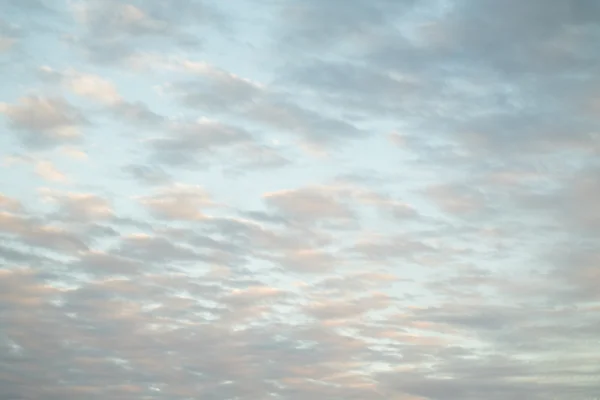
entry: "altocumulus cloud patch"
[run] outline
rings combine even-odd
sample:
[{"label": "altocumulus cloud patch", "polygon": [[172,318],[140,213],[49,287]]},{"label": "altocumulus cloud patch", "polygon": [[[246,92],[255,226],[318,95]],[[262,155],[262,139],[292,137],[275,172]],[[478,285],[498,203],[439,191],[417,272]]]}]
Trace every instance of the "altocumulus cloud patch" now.
[{"label": "altocumulus cloud patch", "polygon": [[457,400],[554,399],[585,400],[599,396],[598,335],[600,331],[600,213],[600,125],[599,70],[600,3],[590,0],[473,1],[361,0],[246,2],[100,0],[11,0],[0,2],[0,345],[0,398],[15,399],[315,399]]}]

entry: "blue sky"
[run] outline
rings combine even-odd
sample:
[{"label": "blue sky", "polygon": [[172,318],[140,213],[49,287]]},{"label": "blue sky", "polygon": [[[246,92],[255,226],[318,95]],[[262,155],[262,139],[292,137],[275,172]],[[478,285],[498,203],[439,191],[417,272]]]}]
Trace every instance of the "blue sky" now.
[{"label": "blue sky", "polygon": [[508,398],[585,400],[598,395],[600,310],[600,212],[600,67],[600,3],[592,0],[443,0],[281,0],[212,2],[197,0],[6,0],[0,3],[0,346],[0,399],[25,399],[270,399],[503,400]]}]

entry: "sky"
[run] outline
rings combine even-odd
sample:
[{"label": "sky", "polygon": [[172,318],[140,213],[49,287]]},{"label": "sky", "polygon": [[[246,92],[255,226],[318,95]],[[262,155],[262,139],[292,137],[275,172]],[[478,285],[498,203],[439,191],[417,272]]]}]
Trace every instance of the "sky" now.
[{"label": "sky", "polygon": [[595,0],[44,0],[1,0],[0,11],[0,400],[133,399],[166,400],[363,400],[591,400],[600,397],[600,2]]}]

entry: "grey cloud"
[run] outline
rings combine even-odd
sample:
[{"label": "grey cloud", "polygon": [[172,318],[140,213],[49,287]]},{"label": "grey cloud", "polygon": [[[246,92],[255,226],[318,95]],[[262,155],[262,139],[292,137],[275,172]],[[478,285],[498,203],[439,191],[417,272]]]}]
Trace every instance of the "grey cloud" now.
[{"label": "grey cloud", "polygon": [[272,128],[297,135],[301,141],[310,146],[322,147],[324,145],[364,137],[366,132],[345,121],[329,117],[313,110],[305,108],[284,100],[280,101],[266,100],[255,102],[243,115],[250,120],[259,122]]},{"label": "grey cloud", "polygon": [[25,10],[29,12],[47,12],[51,10],[48,6],[47,1],[43,0],[9,0],[2,5],[10,9],[16,10],[21,9]]},{"label": "grey cloud", "polygon": [[[286,398],[429,400],[590,399],[597,395],[600,321],[598,260],[599,213],[597,110],[597,2],[454,0],[438,2],[378,0],[280,1],[252,5],[252,12],[269,22],[266,30],[252,29],[273,39],[282,65],[280,79],[263,86],[201,63],[179,63],[173,71],[177,81],[166,94],[190,106],[185,116],[206,111],[249,126],[248,131],[211,121],[173,123],[140,104],[121,102],[103,110],[131,128],[162,129],[161,137],[146,142],[147,164],[127,160],[124,172],[144,190],[135,198],[119,197],[143,208],[124,215],[111,207],[111,197],[42,191],[55,210],[37,209],[39,199],[21,192],[20,182],[3,179],[11,188],[0,200],[0,397],[36,399],[202,399]],[[359,171],[356,163],[333,181],[297,187],[305,177],[294,174],[289,187],[252,200],[251,211],[214,203],[222,188],[173,185],[169,167],[226,159],[231,170],[247,170],[249,180],[267,177],[252,172],[296,161],[287,146],[267,146],[267,136],[273,133],[293,134],[301,144],[334,151],[349,138],[368,138],[375,147],[394,141],[388,152],[368,156],[372,169]],[[123,61],[152,42],[155,51],[187,52],[188,28],[215,23],[203,2],[132,1],[128,2],[80,2],[91,11],[71,39],[105,62]],[[67,143],[66,135],[86,122],[62,100],[30,98],[20,103],[1,105],[13,133],[39,144]],[[34,9],[39,0],[3,2],[0,10]],[[312,165],[329,175],[332,158]],[[249,42],[261,61],[267,48]],[[363,126],[373,126],[382,136],[369,138]],[[111,75],[124,70],[95,65],[98,70]],[[246,10],[244,2],[234,2],[229,9]],[[128,190],[121,181],[113,190]],[[251,191],[265,190],[262,182]]]},{"label": "grey cloud", "polygon": [[7,238],[3,238],[3,243],[0,247],[0,258],[4,259],[6,263],[7,262],[12,265],[29,265],[29,266],[41,264],[44,260],[44,257],[36,254],[32,254],[32,252],[23,250],[20,246],[12,246],[15,244],[10,242]]},{"label": "grey cloud", "polygon": [[278,91],[276,87],[271,87],[244,78],[205,63],[184,60],[173,62],[166,62],[166,66],[194,76],[194,78],[176,82],[165,86],[165,91],[173,95],[183,104],[192,108],[232,115],[243,118],[253,124],[294,135],[306,145],[320,147],[366,136],[366,132],[352,124],[300,104],[292,100],[289,93]]},{"label": "grey cloud", "polygon": [[328,277],[317,282],[313,286],[316,291],[322,291],[325,296],[333,295],[334,296],[349,296],[358,293],[362,293],[368,290],[381,289],[392,284],[398,280],[397,276],[381,271],[371,271],[369,272],[356,272],[348,274],[339,274]]},{"label": "grey cloud", "polygon": [[169,262],[169,265],[180,262],[199,262],[208,258],[187,247],[176,244],[163,237],[144,235],[136,235],[125,238],[115,251],[115,254],[145,263],[164,263]]},{"label": "grey cloud", "polygon": [[144,103],[138,102],[119,101],[111,107],[111,111],[117,116],[124,119],[126,121],[142,125],[143,126],[150,126],[159,125],[164,122],[164,118],[151,110]]},{"label": "grey cloud", "polygon": [[284,167],[289,165],[293,162],[287,158],[275,147],[257,144],[250,144],[250,143],[240,147],[237,152],[232,158],[236,158],[240,161],[230,170],[234,173],[239,174],[250,171],[258,171],[268,169],[274,169]]},{"label": "grey cloud", "polygon": [[5,210],[13,212],[18,211],[22,209],[22,205],[20,201],[16,199],[0,194],[0,207]]},{"label": "grey cloud", "polygon": [[595,166],[591,166],[578,171],[565,186],[564,195],[559,196],[563,198],[564,209],[569,220],[589,234],[597,237],[600,232],[600,212],[596,206],[594,200],[600,197],[600,182],[598,178],[600,175],[600,167]]},{"label": "grey cloud", "polygon": [[152,185],[160,185],[170,183],[172,179],[170,175],[160,167],[154,167],[149,165],[139,164],[133,164],[123,168],[123,171],[133,178],[135,180],[145,184]]},{"label": "grey cloud", "polygon": [[237,240],[223,239],[212,233],[200,230],[188,229],[168,229],[160,232],[170,239],[175,240],[179,243],[185,243],[192,248],[205,251],[206,256],[218,264],[241,272],[248,259],[253,253],[253,249],[245,244]]},{"label": "grey cloud", "polygon": [[205,233],[223,237],[240,248],[252,253],[258,257],[264,256],[271,257],[275,254],[288,252],[292,253],[315,248],[320,248],[331,242],[330,236],[318,230],[312,230],[301,227],[293,227],[288,224],[272,226],[264,226],[249,220],[240,220],[232,218],[210,218],[203,221]]},{"label": "grey cloud", "polygon": [[81,126],[85,123],[85,119],[80,112],[64,100],[60,98],[51,98],[39,96],[22,97],[16,104],[0,104],[0,112],[5,115],[20,141],[28,147],[37,148],[47,148],[71,142],[79,138]]},{"label": "grey cloud", "polygon": [[[104,224],[100,224],[91,222],[87,222],[84,226],[73,227],[73,231],[85,237],[89,237],[93,240],[97,238],[114,238],[120,236],[119,231],[112,226]],[[110,222],[117,222],[117,218],[113,220],[110,220]]]},{"label": "grey cloud", "polygon": [[184,60],[177,67],[195,78],[177,82],[166,87],[166,91],[175,95],[185,105],[195,109],[200,108],[210,111],[222,112],[238,110],[245,107],[254,100],[268,95],[266,89],[261,85],[210,65],[203,63]]},{"label": "grey cloud", "polygon": [[382,187],[392,182],[391,176],[384,176],[382,171],[374,170],[368,170],[364,171],[360,170],[353,170],[355,171],[346,172],[336,176],[335,181],[342,184],[358,185],[363,186],[373,186]]},{"label": "grey cloud", "polygon": [[287,224],[289,222],[284,218],[267,212],[259,211],[248,211],[243,214],[253,219],[263,223]]},{"label": "grey cloud", "polygon": [[15,44],[20,38],[22,34],[21,30],[17,26],[8,23],[2,19],[0,19],[0,53],[8,51],[12,49]]},{"label": "grey cloud", "polygon": [[[596,69],[598,54],[591,48],[597,40],[597,31],[593,27],[598,8],[589,1],[567,4],[559,1],[509,2],[501,6],[491,1],[479,2],[474,8],[470,2],[457,0],[439,8],[419,1],[400,4],[411,12],[403,14],[389,4],[353,2],[348,13],[367,8],[386,9],[385,18],[378,19],[378,34],[364,34],[366,45],[346,34],[341,39],[348,57],[335,60],[314,56],[314,50],[331,38],[329,30],[342,29],[353,19],[344,13],[327,13],[329,7],[310,3],[305,7],[316,14],[311,22],[322,27],[305,33],[300,25],[290,24],[289,29],[300,38],[292,45],[298,53],[312,55],[283,68],[281,82],[310,89],[316,98],[325,99],[335,108],[353,111],[365,118],[384,116],[398,121],[402,129],[413,132],[431,131],[435,137],[450,139],[474,152],[485,151],[489,157],[514,156],[561,151],[567,147],[584,151],[598,151],[598,140],[590,135],[598,129],[598,124],[589,111],[594,89],[598,86]],[[395,29],[398,23],[406,25],[403,30]],[[349,26],[358,30],[360,23],[356,22]],[[361,16],[361,22],[369,21]]]},{"label": "grey cloud", "polygon": [[427,196],[445,212],[452,214],[462,215],[472,213],[477,213],[487,207],[485,195],[465,185],[457,185],[447,184],[445,185],[439,185],[431,187],[426,190]]},{"label": "grey cloud", "polygon": [[384,70],[380,71],[368,65],[363,65],[345,61],[333,62],[318,60],[306,65],[302,64],[283,69],[279,84],[307,87],[313,93],[334,104],[343,104],[351,107],[352,111],[364,117],[368,117],[371,112],[376,111],[389,114],[402,110],[407,113],[418,113],[419,101],[419,96],[422,96],[423,84],[417,76],[394,74]]},{"label": "grey cloud", "polygon": [[402,221],[408,224],[412,222],[426,222],[414,207],[378,189],[371,189],[363,184],[360,184],[337,178],[328,185],[318,185],[304,187],[293,190],[285,190],[264,194],[263,198],[268,207],[277,211],[288,220],[308,226],[312,225],[334,230],[351,230],[360,226],[363,215],[357,211],[369,208],[379,215],[384,221]]},{"label": "grey cloud", "polygon": [[109,105],[121,102],[122,100],[115,85],[110,81],[98,75],[83,72],[71,69],[61,71],[57,71],[47,66],[40,68],[38,72],[43,81],[50,83],[58,83],[71,92],[83,98],[103,104]]},{"label": "grey cloud", "polygon": [[247,266],[252,265],[253,261],[267,261],[276,270],[283,272],[290,271],[312,274],[334,270],[342,261],[338,250],[325,247],[332,243],[332,238],[315,229],[311,229],[301,225],[296,226],[283,220],[275,224],[271,223],[266,224],[262,221],[257,222],[245,219],[207,217],[184,229],[170,229],[157,232],[173,240],[200,251],[208,258],[227,268],[236,273],[248,273]]},{"label": "grey cloud", "polygon": [[199,120],[195,122],[173,123],[169,129],[170,135],[166,137],[152,139],[149,144],[153,152],[153,158],[163,163],[174,165],[180,165],[185,164],[192,165],[207,158],[211,152],[225,147],[238,145],[250,142],[253,139],[249,133],[236,127],[223,124],[217,121],[205,120]]},{"label": "grey cloud", "polygon": [[176,9],[172,9],[157,1],[135,1],[128,3],[112,0],[108,2],[93,0],[79,2],[74,9],[74,18],[79,23],[81,31],[69,39],[72,43],[83,50],[85,55],[93,62],[106,63],[122,62],[150,44],[154,50],[157,45],[167,48],[172,41],[181,46],[197,46],[200,42],[195,36],[186,31],[190,27],[213,27],[223,26],[223,21],[218,10],[202,1],[185,0]]},{"label": "grey cloud", "polygon": [[[280,20],[287,24],[282,28],[285,33],[282,37],[282,43],[281,48],[293,52],[296,47],[306,48],[307,47],[322,50],[346,41],[367,41],[369,37],[380,33],[380,28],[397,20],[398,16],[409,10],[414,1],[395,1],[381,0],[375,1],[353,0],[349,2],[339,1],[332,1],[325,4],[321,2],[312,0],[299,4],[292,1],[283,2],[280,10],[285,17]],[[287,43],[287,46],[283,46],[283,42]]]},{"label": "grey cloud", "polygon": [[0,230],[8,235],[22,239],[25,243],[34,246],[38,246],[61,252],[72,252],[86,249],[87,245],[82,240],[66,230],[55,226],[43,224],[40,220],[24,216],[2,212],[0,215]]},{"label": "grey cloud", "polygon": [[203,188],[198,186],[178,185],[177,184],[170,187],[163,188],[154,195],[147,196],[140,198],[140,202],[152,213],[159,218],[176,220],[191,221],[206,218],[200,208],[210,208],[216,205],[211,198],[210,194]]},{"label": "grey cloud", "polygon": [[98,75],[79,71],[71,68],[63,70],[56,70],[44,65],[37,71],[42,81],[49,84],[59,85],[74,94],[101,104],[106,107],[106,111],[115,116],[127,122],[147,126],[159,125],[164,122],[164,118],[150,110],[148,106],[142,102],[131,102],[124,100],[113,82]]},{"label": "grey cloud", "polygon": [[341,199],[335,191],[328,191],[326,187],[322,189],[316,188],[304,188],[300,189],[269,193],[264,196],[267,204],[280,212],[284,217],[302,222],[316,223],[322,220],[350,220],[354,218],[354,214],[350,207]]},{"label": "grey cloud", "polygon": [[80,256],[78,261],[72,267],[79,269],[83,272],[95,276],[102,276],[106,275],[113,276],[127,276],[139,273],[142,264],[134,260],[125,258],[102,252],[88,252]]},{"label": "grey cloud", "polygon": [[4,262],[22,262],[26,261],[31,260],[31,257],[27,254],[6,246],[2,245],[0,248],[0,258],[2,258]]},{"label": "grey cloud", "polygon": [[323,273],[334,270],[338,266],[340,262],[337,256],[331,252],[321,249],[309,248],[283,252],[281,256],[273,256],[265,255],[264,258],[271,261],[284,268],[295,272],[308,273]]},{"label": "grey cloud", "polygon": [[[491,399],[502,399],[513,396],[524,394],[534,399],[542,399],[553,394],[550,388],[543,388],[540,394],[539,386],[535,383],[512,383],[509,379],[496,377],[492,379],[484,379],[474,374],[474,376],[464,377],[460,379],[429,378],[422,374],[415,373],[407,374],[395,374],[389,373],[382,376],[384,387],[392,392],[403,392],[410,396],[422,397],[433,400],[450,399],[476,399],[486,395]],[[515,369],[513,374],[517,375],[519,371]],[[569,391],[563,393],[568,396]]]},{"label": "grey cloud", "polygon": [[348,300],[348,299],[343,300],[319,302],[309,307],[308,313],[313,315],[322,321],[339,320],[358,318],[369,312],[389,308],[392,299],[385,295],[380,294],[356,298]]},{"label": "grey cloud", "polygon": [[192,244],[196,247],[203,248],[212,248],[225,251],[236,252],[242,250],[233,242],[212,238],[215,236],[197,229],[193,229],[193,227],[187,227],[185,228],[172,228],[158,229],[157,231],[167,236],[167,237]]},{"label": "grey cloud", "polygon": [[[461,45],[461,50],[482,56],[482,61],[490,63],[496,68],[509,72],[521,72],[534,68],[537,73],[552,72],[553,67],[565,67],[564,62],[571,62],[570,67],[585,66],[577,61],[588,61],[577,58],[585,55],[572,48],[573,52],[560,48],[560,42],[551,43],[554,40],[567,39],[565,45],[572,45],[564,35],[568,35],[570,29],[577,27],[585,29],[591,26],[600,14],[600,8],[591,1],[586,0],[570,4],[559,1],[534,1],[526,4],[516,1],[509,1],[502,8],[492,1],[483,1],[473,8],[467,1],[458,1],[457,6],[450,15],[451,38]],[[555,57],[555,63],[544,66],[540,57],[561,55],[563,59]],[[545,47],[552,43],[558,46],[554,49]],[[559,54],[544,53],[549,50],[553,50]],[[491,48],[496,49],[492,54]]]},{"label": "grey cloud", "polygon": [[356,200],[360,203],[374,207],[385,219],[390,217],[402,221],[409,221],[414,219],[418,219],[421,217],[418,211],[412,206],[394,198],[392,196],[365,189],[360,191],[356,195]]},{"label": "grey cloud", "polygon": [[600,186],[598,182],[599,168],[591,161],[581,166],[570,167],[568,162],[562,166],[561,171],[554,171],[554,168],[543,174],[553,180],[554,186],[546,191],[536,187],[530,187],[511,193],[510,204],[520,210],[526,211],[535,215],[548,216],[558,223],[562,228],[580,236],[580,242],[586,238],[592,239],[597,238],[600,233],[600,216],[594,200],[600,195]]},{"label": "grey cloud", "polygon": [[423,242],[417,238],[405,237],[400,235],[397,237],[380,237],[366,238],[358,241],[350,250],[361,256],[372,260],[381,261],[387,261],[395,259],[413,259],[417,256],[424,253],[432,253],[437,252],[435,248]]},{"label": "grey cloud", "polygon": [[[109,387],[111,395],[127,400],[143,393],[159,398],[185,398],[199,393],[215,400],[219,396],[267,395],[271,392],[297,399],[318,396],[333,398],[407,398],[421,396],[430,399],[476,398],[486,392],[498,399],[526,394],[531,398],[543,398],[551,392],[582,398],[591,393],[593,381],[576,385],[553,383],[541,385],[527,382],[544,378],[540,363],[526,363],[510,355],[499,356],[456,346],[428,345],[401,343],[411,337],[399,335],[395,346],[376,348],[364,340],[385,337],[387,329],[374,325],[362,331],[361,339],[337,331],[336,327],[326,327],[322,323],[333,319],[359,317],[363,312],[386,306],[386,298],[374,296],[354,305],[334,300],[324,307],[310,305],[295,310],[318,318],[316,322],[288,323],[272,306],[285,301],[287,293],[261,284],[232,291],[200,281],[191,283],[187,276],[142,275],[134,280],[107,280],[88,283],[77,289],[62,293],[45,284],[42,277],[30,271],[3,271],[0,285],[11,289],[0,291],[4,309],[27,308],[32,318],[23,318],[12,312],[4,313],[5,333],[20,350],[1,358],[0,364],[11,364],[11,390],[30,395],[77,396],[85,386],[87,395],[100,398]],[[455,324],[462,321],[445,316],[468,314],[469,310],[438,309],[434,312],[412,308],[412,318],[431,321],[440,320]],[[523,327],[528,315],[504,313],[502,309],[488,308],[489,316],[500,313],[501,317],[521,321],[515,328]],[[369,366],[383,359],[398,371],[372,372]],[[405,320],[391,317],[388,321],[397,333]],[[244,328],[234,325],[245,320],[262,322]],[[45,332],[41,337],[29,329],[33,323]],[[62,296],[62,306],[52,305],[49,300]],[[477,324],[468,326],[480,332],[491,331]],[[159,304],[159,308],[143,309],[148,301]],[[414,362],[432,364],[428,369],[415,367]],[[209,312],[214,316],[209,321],[197,317]],[[202,301],[217,303],[211,307],[202,306]],[[399,351],[406,359],[391,356]],[[345,378],[338,374],[344,365]],[[477,312],[485,313],[486,307],[480,307]],[[185,290],[192,295],[180,297]],[[43,370],[52,371],[45,374],[37,374]]]},{"label": "grey cloud", "polygon": [[89,1],[78,4],[75,9],[76,17],[80,19],[82,23],[87,24],[87,28],[94,32],[105,29],[115,35],[132,36],[138,36],[160,34],[165,32],[168,26],[165,22],[146,14],[143,9],[138,8],[136,5],[117,2],[110,2],[113,4],[107,4],[95,1]]},{"label": "grey cloud", "polygon": [[247,262],[254,260],[268,261],[277,270],[314,274],[335,269],[342,261],[338,250],[326,247],[332,244],[332,237],[316,229],[312,229],[302,225],[296,225],[283,220],[275,224],[264,224],[249,220],[228,219],[211,217],[202,220],[195,233],[188,232],[173,236],[195,247],[211,249],[210,255],[220,260],[223,264],[231,267],[240,272],[244,271]]},{"label": "grey cloud", "polygon": [[55,215],[59,218],[64,219],[74,222],[89,222],[97,220],[111,220],[114,214],[110,201],[94,194],[88,193],[63,193],[46,190],[41,193],[49,200],[57,204],[58,208]]},{"label": "grey cloud", "polygon": [[594,301],[599,295],[597,290],[597,286],[600,281],[600,259],[593,243],[591,241],[589,245],[582,245],[576,246],[570,243],[566,244],[569,248],[567,251],[549,251],[547,258],[555,267],[550,275],[556,284],[554,295],[571,300],[585,300]]}]

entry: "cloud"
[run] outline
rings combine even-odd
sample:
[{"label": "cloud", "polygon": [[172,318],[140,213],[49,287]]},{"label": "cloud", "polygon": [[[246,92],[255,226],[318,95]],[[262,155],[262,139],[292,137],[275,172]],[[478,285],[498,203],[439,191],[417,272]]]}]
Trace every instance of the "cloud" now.
[{"label": "cloud", "polygon": [[381,295],[373,295],[350,300],[334,300],[319,302],[310,306],[308,312],[320,320],[327,322],[339,322],[348,319],[360,318],[365,314],[369,312],[387,308],[391,302],[387,296]]},{"label": "cloud", "polygon": [[[69,183],[70,181],[68,177],[56,167],[52,161],[40,159],[38,155],[34,153],[30,155],[23,155],[7,157],[4,165],[10,166],[22,164],[29,164],[33,165],[33,170],[39,177],[48,182],[65,183]],[[71,153],[74,157],[81,157],[81,154]],[[70,151],[66,151],[68,155]],[[64,147],[62,150],[65,151]]]},{"label": "cloud", "polygon": [[59,82],[67,89],[77,95],[91,100],[97,102],[108,105],[120,102],[121,98],[114,84],[108,80],[98,75],[83,73],[72,69],[68,69],[64,71],[57,71],[47,66],[42,66],[39,71],[41,76],[45,81],[52,82]]},{"label": "cloud", "polygon": [[[528,398],[588,399],[597,396],[600,322],[598,260],[599,220],[598,27],[600,8],[595,1],[325,0],[246,2],[235,0],[225,7],[198,0],[126,0],[55,2],[48,0],[0,1],[0,72],[2,79],[0,155],[8,172],[0,175],[0,398],[89,399],[324,399],[459,400]],[[30,179],[30,168],[45,180]]]},{"label": "cloud", "polygon": [[[413,1],[394,4],[353,2],[347,13],[334,13],[337,17],[327,21],[327,7],[309,3],[300,7],[289,4],[284,10],[296,10],[293,14],[302,24],[289,23],[283,30],[291,35],[281,39],[281,47],[287,47],[294,62],[281,69],[280,81],[291,88],[310,91],[315,100],[326,100],[334,109],[342,109],[364,118],[398,118],[399,128],[413,132],[434,132],[436,137],[443,135],[474,152],[485,151],[490,158],[552,152],[567,148],[597,152],[598,142],[589,135],[598,128],[587,116],[591,94],[585,83],[595,80],[589,67],[598,56],[589,47],[598,38],[590,19],[582,16],[587,12],[598,13],[597,7],[590,5],[567,6],[559,2],[522,4],[514,0],[500,10],[494,2],[483,2],[476,7],[459,0],[448,3],[448,7],[436,7]],[[324,57],[306,57],[301,62],[299,55],[310,54],[332,43],[345,50],[335,59]],[[502,34],[509,25],[510,35]],[[536,21],[532,27],[533,14]]]},{"label": "cloud", "polygon": [[11,50],[20,38],[22,34],[21,30],[17,26],[8,23],[0,18],[0,53],[7,52]]},{"label": "cloud", "polygon": [[47,161],[38,161],[35,166],[35,171],[39,176],[48,181],[59,182],[67,182],[68,178],[54,166],[51,162]]},{"label": "cloud", "polygon": [[364,137],[366,133],[355,125],[328,115],[321,110],[316,110],[294,102],[289,94],[266,85],[218,68],[207,63],[189,60],[162,60],[154,62],[164,69],[185,72],[191,75],[191,79],[179,80],[164,86],[165,92],[173,95],[184,105],[193,109],[200,109],[225,114],[232,114],[270,129],[286,133],[300,140],[305,146],[321,148],[326,145],[342,141]]},{"label": "cloud", "polygon": [[75,73],[68,77],[66,83],[70,90],[76,94],[104,104],[114,104],[120,102],[121,99],[114,85],[107,80],[96,75],[86,74],[79,74]]},{"label": "cloud", "polygon": [[164,121],[164,117],[154,112],[146,105],[140,102],[136,102],[119,101],[111,104],[111,112],[125,121],[147,126],[161,125]]},{"label": "cloud", "polygon": [[166,184],[170,182],[172,178],[169,175],[169,174],[159,167],[153,167],[146,165],[128,165],[130,166],[124,167],[124,171],[136,180],[140,181],[139,182],[151,185],[157,185]]},{"label": "cloud", "polygon": [[33,218],[5,212],[0,212],[0,232],[21,240],[27,245],[36,247],[40,247],[67,253],[80,250],[87,248],[86,244],[78,237],[65,229],[55,226],[43,223]]},{"label": "cloud", "polygon": [[41,190],[41,194],[49,201],[56,203],[58,205],[57,216],[64,219],[76,222],[88,222],[98,220],[110,219],[114,216],[114,212],[110,203],[108,200],[94,194],[88,193],[63,193],[51,190]]},{"label": "cloud", "polygon": [[192,249],[191,247],[174,243],[165,237],[142,234],[135,234],[126,237],[118,247],[113,251],[118,255],[147,264],[158,263],[164,267],[167,261],[172,268],[179,263],[183,263],[190,262],[196,265],[201,261],[210,261],[209,257]]},{"label": "cloud", "polygon": [[243,172],[249,170],[257,170],[284,167],[289,165],[293,162],[280,153],[278,147],[249,143],[240,148],[238,152],[239,164],[235,168]]},{"label": "cloud", "polygon": [[11,48],[14,44],[15,43],[15,39],[8,37],[0,36],[0,52],[4,52],[10,50]]},{"label": "cloud", "polygon": [[74,141],[80,136],[80,127],[85,121],[83,115],[75,108],[61,98],[53,98],[38,96],[22,97],[16,104],[0,103],[0,112],[6,116],[11,127],[16,133],[21,142],[28,147],[35,148],[43,148],[56,146]]},{"label": "cloud", "polygon": [[211,151],[215,151],[221,148],[247,143],[251,140],[250,134],[244,130],[212,120],[204,119],[200,119],[193,122],[176,122],[171,125],[169,129],[170,136],[155,138],[150,140],[149,145],[153,152],[154,159],[162,163],[174,165],[193,164],[204,158],[208,157]]},{"label": "cloud", "polygon": [[[323,225],[352,228],[359,225],[363,212],[369,208],[374,211],[384,220],[392,219],[402,221],[419,220],[421,217],[414,207],[399,200],[394,197],[366,187],[361,182],[357,183],[349,180],[335,178],[330,184],[303,187],[292,190],[283,190],[264,194],[263,197],[266,204],[272,209],[276,210],[288,220],[311,224]],[[361,213],[356,212],[360,209]]]},{"label": "cloud", "polygon": [[592,199],[600,193],[600,187],[597,183],[598,168],[593,163],[585,164],[581,167],[570,168],[558,173],[554,171],[554,164],[546,168],[539,168],[544,178],[553,181],[553,187],[546,190],[541,190],[538,185],[528,186],[512,193],[510,204],[521,212],[548,218],[560,224],[561,228],[590,239],[597,237],[600,232],[600,217]]},{"label": "cloud", "polygon": [[568,298],[593,300],[599,296],[595,288],[600,280],[600,270],[598,267],[600,260],[592,247],[584,246],[580,246],[572,249],[567,253],[556,251],[549,251],[548,255],[555,267],[551,275],[558,289],[556,294]]},{"label": "cloud", "polygon": [[[349,3],[334,1],[325,5],[316,1],[310,0],[299,5],[291,1],[283,2],[280,11],[282,15],[286,15],[286,25],[278,28],[283,28],[284,34],[281,38],[282,41],[291,41],[292,51],[297,47],[326,49],[342,41],[359,41],[377,33],[382,27],[394,22],[398,15],[410,10],[410,6],[414,4],[413,0],[393,2],[387,0],[375,1],[353,0]],[[335,14],[335,18],[330,17]]]},{"label": "cloud", "polygon": [[0,194],[0,207],[5,210],[13,212],[21,210],[22,206],[19,200],[12,198],[2,194]]},{"label": "cloud", "polygon": [[328,191],[326,187],[322,189],[316,188],[305,188],[294,190],[286,190],[264,194],[265,201],[272,207],[282,213],[285,218],[296,220],[303,222],[316,222],[322,220],[351,220],[355,216],[349,206],[339,199],[334,191]]},{"label": "cloud", "polygon": [[343,274],[339,274],[327,277],[314,284],[315,291],[322,294],[323,297],[335,296],[338,297],[346,297],[371,290],[378,289],[382,289],[400,279],[397,276],[389,273],[373,271],[360,271]]},{"label": "cloud", "polygon": [[315,111],[284,100],[266,99],[264,101],[256,102],[249,108],[245,115],[249,119],[265,125],[273,129],[284,131],[297,136],[306,145],[319,148],[331,143],[364,137],[365,132],[348,122],[327,116]]},{"label": "cloud", "polygon": [[265,86],[220,69],[207,63],[188,60],[180,60],[169,67],[190,74],[193,78],[179,81],[166,87],[167,92],[172,93],[184,104],[189,107],[200,108],[211,111],[232,111],[246,106],[254,100],[267,94]]},{"label": "cloud", "polygon": [[435,248],[417,239],[413,239],[409,237],[403,237],[399,235],[398,237],[382,237],[380,234],[373,237],[368,237],[361,239],[353,246],[352,250],[366,258],[377,261],[387,261],[398,258],[403,259],[410,259],[420,254],[425,253],[435,252]]},{"label": "cloud", "polygon": [[130,276],[138,273],[143,266],[140,262],[123,257],[117,256],[99,251],[91,251],[83,254],[75,264],[74,267],[80,269],[86,273],[97,276],[112,275]]},{"label": "cloud", "polygon": [[13,270],[0,270],[0,276],[4,277],[2,278],[2,298],[1,303],[6,308],[17,305],[21,305],[30,308],[34,308],[39,305],[43,304],[44,298],[57,291],[50,286],[46,285],[41,281],[34,270],[24,268]]},{"label": "cloud", "polygon": [[104,106],[112,114],[129,122],[137,123],[141,125],[146,125],[159,124],[163,122],[163,117],[150,110],[147,105],[141,102],[130,102],[124,99],[113,82],[98,75],[89,73],[81,72],[71,68],[60,71],[55,70],[48,66],[44,66],[39,69],[40,76],[46,83],[57,83],[70,92],[81,97]]},{"label": "cloud", "polygon": [[66,155],[74,159],[81,160],[85,160],[89,157],[88,156],[85,152],[79,149],[72,147],[67,146],[62,148],[62,152]]},{"label": "cloud", "polygon": [[411,205],[396,199],[391,196],[365,190],[363,190],[356,194],[357,200],[358,201],[364,204],[372,206],[384,217],[392,217],[399,220],[408,220],[418,218],[420,217],[419,212]]},{"label": "cloud", "polygon": [[284,252],[281,257],[273,257],[272,260],[285,268],[289,268],[293,271],[308,273],[322,273],[333,270],[339,263],[338,259],[331,253],[320,249],[308,248]]},{"label": "cloud", "polygon": [[141,197],[140,202],[156,217],[166,219],[190,221],[206,218],[201,209],[213,207],[216,205],[206,190],[198,186],[177,185],[162,189],[153,195]]},{"label": "cloud", "polygon": [[121,35],[144,35],[159,34],[165,31],[167,27],[165,23],[150,16],[141,9],[132,4],[126,4],[113,2],[112,7],[107,7],[99,2],[90,1],[78,4],[74,11],[77,19],[82,23],[88,25],[90,29],[96,30],[103,26],[114,34]]},{"label": "cloud", "polygon": [[[394,73],[390,71],[382,70],[363,64],[358,64],[348,61],[328,62],[319,60],[309,64],[301,64],[282,71],[281,83],[293,87],[303,87],[319,97],[323,96],[328,101],[350,107],[352,111],[364,117],[373,112],[388,114],[401,110],[410,113],[410,109],[418,107],[418,101],[424,88],[424,83],[418,75],[407,73]],[[373,102],[373,98],[377,98],[378,102]]]},{"label": "cloud", "polygon": [[111,63],[120,62],[135,54],[141,48],[147,47],[151,48],[162,41],[167,44],[173,41],[181,46],[198,46],[199,40],[187,29],[200,26],[213,27],[222,23],[219,13],[215,8],[207,5],[202,1],[185,1],[177,10],[173,10],[158,1],[141,2],[137,1],[126,3],[114,0],[107,2],[92,0],[85,0],[75,3],[72,9],[73,17],[80,27],[80,32],[71,38],[72,43],[82,50],[91,61],[99,63]]},{"label": "cloud", "polygon": [[447,184],[449,185],[434,186],[427,189],[427,194],[438,207],[446,213],[462,215],[479,211],[486,206],[484,196],[472,189],[465,186]]}]

